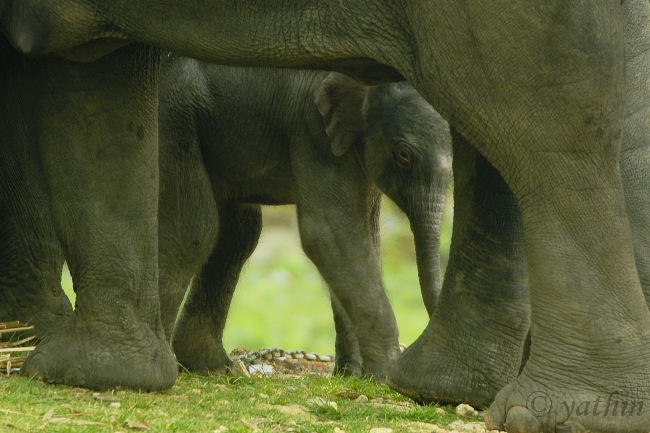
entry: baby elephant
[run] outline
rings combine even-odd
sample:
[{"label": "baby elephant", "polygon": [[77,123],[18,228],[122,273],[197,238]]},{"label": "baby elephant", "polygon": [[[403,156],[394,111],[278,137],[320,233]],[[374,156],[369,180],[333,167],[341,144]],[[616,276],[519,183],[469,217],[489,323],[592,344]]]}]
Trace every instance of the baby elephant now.
[{"label": "baby elephant", "polygon": [[[439,232],[442,209],[451,174],[451,140],[448,124],[406,83],[366,87],[338,73],[224,67],[170,55],[163,63],[160,90],[160,277],[163,326],[171,339],[178,361],[193,371],[222,371],[231,365],[221,340],[228,309],[242,266],[254,250],[261,232],[261,205],[296,204],[301,241],[304,251],[315,264],[329,287],[336,330],[336,371],[348,374],[368,374],[382,379],[399,353],[397,324],[382,282],[378,222],[381,192],[394,201],[409,219],[414,234],[421,291],[429,314],[434,310],[440,285],[439,266]],[[193,280],[183,311],[174,323],[189,280]]]}]

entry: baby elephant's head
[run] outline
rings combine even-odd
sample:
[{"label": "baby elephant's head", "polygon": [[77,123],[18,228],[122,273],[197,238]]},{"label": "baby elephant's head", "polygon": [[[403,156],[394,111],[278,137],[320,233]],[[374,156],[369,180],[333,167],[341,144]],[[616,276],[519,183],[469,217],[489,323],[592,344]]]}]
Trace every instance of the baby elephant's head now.
[{"label": "baby elephant's head", "polygon": [[420,283],[428,310],[432,312],[436,296],[429,293],[438,291],[440,286],[439,267],[439,243],[441,218],[452,170],[452,149],[449,125],[419,94],[412,86],[405,82],[366,87],[340,73],[331,73],[325,78],[316,94],[315,104],[325,121],[326,132],[330,139],[333,154],[341,156],[350,151],[359,152],[370,180],[408,216],[415,240]]}]

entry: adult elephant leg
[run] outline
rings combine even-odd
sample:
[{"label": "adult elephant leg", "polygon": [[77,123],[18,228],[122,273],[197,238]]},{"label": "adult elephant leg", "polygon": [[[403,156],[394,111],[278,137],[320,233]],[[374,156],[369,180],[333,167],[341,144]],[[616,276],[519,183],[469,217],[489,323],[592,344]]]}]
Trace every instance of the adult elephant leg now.
[{"label": "adult elephant leg", "polygon": [[160,190],[158,216],[159,226],[159,260],[161,317],[167,340],[170,341],[180,308],[192,280],[201,270],[215,246],[218,232],[219,217],[211,182],[203,161],[197,128],[197,123],[193,112],[165,102],[169,99],[163,92],[172,87],[168,84],[165,89],[161,89],[161,103],[159,107],[159,132]]},{"label": "adult elephant leg", "polygon": [[650,67],[650,2],[637,0],[623,2],[625,30],[626,86],[626,109],[621,156],[621,171],[625,193],[626,207],[630,224],[636,264],[646,301],[650,306],[650,75],[648,71]]},{"label": "adult elephant leg", "polygon": [[225,372],[232,364],[223,346],[222,339],[230,304],[243,266],[254,250],[260,237],[262,224],[260,205],[225,204],[219,207],[219,232],[216,245],[202,271],[194,280],[172,337],[172,346],[180,364],[189,370],[202,373],[213,372]]},{"label": "adult elephant leg", "polygon": [[[552,43],[553,57],[534,56],[534,61],[543,73],[534,85],[522,71],[501,71],[508,82],[528,83],[497,116],[510,125],[520,125],[516,141],[505,131],[494,134],[480,146],[481,152],[499,169],[517,197],[522,216],[529,272],[531,307],[531,340],[529,357],[519,377],[498,393],[485,420],[489,429],[504,428],[510,432],[533,431],[555,431],[644,432],[650,424],[650,412],[643,410],[650,402],[650,315],[641,288],[635,262],[620,171],[619,158],[625,110],[625,77],[622,14],[618,3],[603,4],[602,9],[585,2],[553,16],[556,22],[563,22],[561,35],[529,39],[525,43],[535,46]],[[534,100],[536,110],[528,110],[526,120],[522,121],[520,110]],[[510,93],[492,100],[506,100]],[[490,140],[503,139],[499,146]],[[533,59],[519,58],[523,63]]]},{"label": "adult elephant leg", "polygon": [[35,335],[43,337],[59,326],[73,313],[70,302],[61,289],[61,272],[64,260],[52,223],[46,187],[40,163],[38,146],[31,114],[31,108],[24,90],[30,86],[26,81],[23,56],[15,52],[0,38],[0,80],[2,91],[0,102],[0,138],[3,155],[0,160],[0,321],[18,320],[35,325]]},{"label": "adult elephant leg", "polygon": [[516,376],[520,364],[523,342],[529,326],[529,306],[527,273],[519,211],[514,195],[494,167],[457,133],[453,131],[454,209],[453,235],[448,264],[439,303],[424,332],[399,358],[391,372],[388,383],[394,389],[420,402],[468,403],[477,406],[490,404],[500,389]]},{"label": "adult elephant leg", "polygon": [[45,171],[48,179],[54,224],[68,262],[77,296],[73,319],[47,337],[27,359],[21,373],[48,381],[97,389],[119,387],[151,391],[172,387],[177,375],[177,366],[161,325],[158,289],[157,213],[158,195],[157,117],[157,76],[160,53],[157,49],[132,44],[94,63],[78,64],[55,58],[30,62],[35,97],[34,108]]}]

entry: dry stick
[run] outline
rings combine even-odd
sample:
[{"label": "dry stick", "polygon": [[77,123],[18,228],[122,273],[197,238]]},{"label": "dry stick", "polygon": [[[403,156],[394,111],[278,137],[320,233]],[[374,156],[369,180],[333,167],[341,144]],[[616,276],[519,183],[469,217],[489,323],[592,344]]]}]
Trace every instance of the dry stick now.
[{"label": "dry stick", "polygon": [[0,329],[14,328],[20,325],[20,321],[13,321],[11,322],[4,322],[0,323]]},{"label": "dry stick", "polygon": [[35,329],[33,325],[29,326],[12,328],[0,329],[0,336],[4,333],[12,333],[26,331]]},{"label": "dry stick", "polygon": [[24,347],[16,347],[6,348],[0,349],[0,353],[20,352],[30,351],[34,350],[37,346],[26,346]]}]

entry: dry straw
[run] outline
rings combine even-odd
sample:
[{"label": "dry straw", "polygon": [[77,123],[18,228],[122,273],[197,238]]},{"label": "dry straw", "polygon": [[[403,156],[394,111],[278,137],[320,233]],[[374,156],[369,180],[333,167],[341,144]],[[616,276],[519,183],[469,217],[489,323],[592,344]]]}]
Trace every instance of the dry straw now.
[{"label": "dry straw", "polygon": [[21,367],[28,352],[33,350],[36,346],[26,345],[37,338],[32,334],[34,326],[22,324],[18,321],[0,322],[0,374],[9,374],[17,371]]}]

